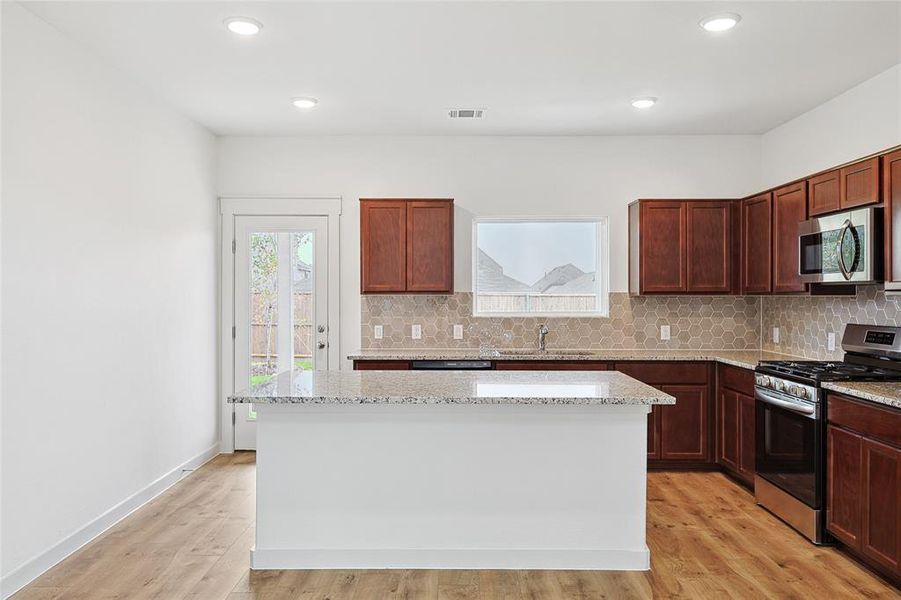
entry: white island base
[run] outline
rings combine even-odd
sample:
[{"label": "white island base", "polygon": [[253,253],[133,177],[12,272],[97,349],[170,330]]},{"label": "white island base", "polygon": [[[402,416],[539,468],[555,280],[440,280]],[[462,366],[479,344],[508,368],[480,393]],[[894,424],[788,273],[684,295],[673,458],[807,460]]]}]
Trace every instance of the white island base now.
[{"label": "white island base", "polygon": [[573,405],[535,404],[262,404],[258,404],[257,501],[256,544],[251,556],[253,569],[379,569],[383,568],[474,569],[557,569],[648,570],[650,559],[645,537],[647,415],[651,407],[643,404]]}]

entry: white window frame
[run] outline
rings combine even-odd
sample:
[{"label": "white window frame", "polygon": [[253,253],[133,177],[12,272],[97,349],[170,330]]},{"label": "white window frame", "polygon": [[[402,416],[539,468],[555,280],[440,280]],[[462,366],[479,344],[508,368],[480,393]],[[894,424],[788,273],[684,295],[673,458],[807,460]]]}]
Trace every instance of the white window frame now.
[{"label": "white window frame", "polygon": [[[473,219],[471,253],[472,268],[471,279],[473,317],[478,318],[530,317],[543,318],[609,318],[609,264],[609,235],[608,226],[609,218],[605,216],[518,216],[516,217],[477,217]],[[551,223],[574,222],[588,222],[597,224],[597,243],[596,270],[599,289],[599,309],[593,312],[559,313],[530,312],[522,313],[501,313],[479,312],[477,308],[478,278],[478,226],[482,223],[514,223],[517,222],[547,222]]]}]

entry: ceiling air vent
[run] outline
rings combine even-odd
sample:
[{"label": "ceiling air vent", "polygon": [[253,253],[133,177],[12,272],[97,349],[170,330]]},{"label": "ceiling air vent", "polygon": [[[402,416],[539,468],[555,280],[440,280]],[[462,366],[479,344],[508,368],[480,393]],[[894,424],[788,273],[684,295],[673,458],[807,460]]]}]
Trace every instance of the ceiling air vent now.
[{"label": "ceiling air vent", "polygon": [[449,109],[448,114],[449,118],[454,119],[482,119],[486,111],[485,109],[465,109],[461,108],[459,109]]}]

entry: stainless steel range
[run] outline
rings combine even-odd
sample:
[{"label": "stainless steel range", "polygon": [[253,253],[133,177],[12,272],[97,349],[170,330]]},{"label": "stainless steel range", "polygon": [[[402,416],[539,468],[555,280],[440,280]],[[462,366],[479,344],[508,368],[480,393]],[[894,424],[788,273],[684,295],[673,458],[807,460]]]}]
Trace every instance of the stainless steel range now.
[{"label": "stainless steel range", "polygon": [[829,381],[884,381],[901,380],[901,328],[847,324],[842,340],[842,348],[845,352],[844,360],[839,362],[811,361],[762,361],[757,365],[755,377],[756,423],[755,497],[759,503],[817,544],[829,542],[825,529],[826,454],[825,441],[826,411],[825,395],[820,384]]}]

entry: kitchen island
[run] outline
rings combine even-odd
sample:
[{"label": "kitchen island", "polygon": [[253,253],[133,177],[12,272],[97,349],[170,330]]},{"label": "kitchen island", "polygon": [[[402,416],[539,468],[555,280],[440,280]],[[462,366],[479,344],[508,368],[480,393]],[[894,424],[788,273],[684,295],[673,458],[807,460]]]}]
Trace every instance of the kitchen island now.
[{"label": "kitchen island", "polygon": [[256,542],[250,562],[254,569],[412,568],[483,569],[649,569],[649,552],[645,542],[647,414],[653,404],[674,404],[674,398],[618,372],[378,371],[292,371],[230,398],[230,402],[253,403],[257,414],[257,507]]}]

